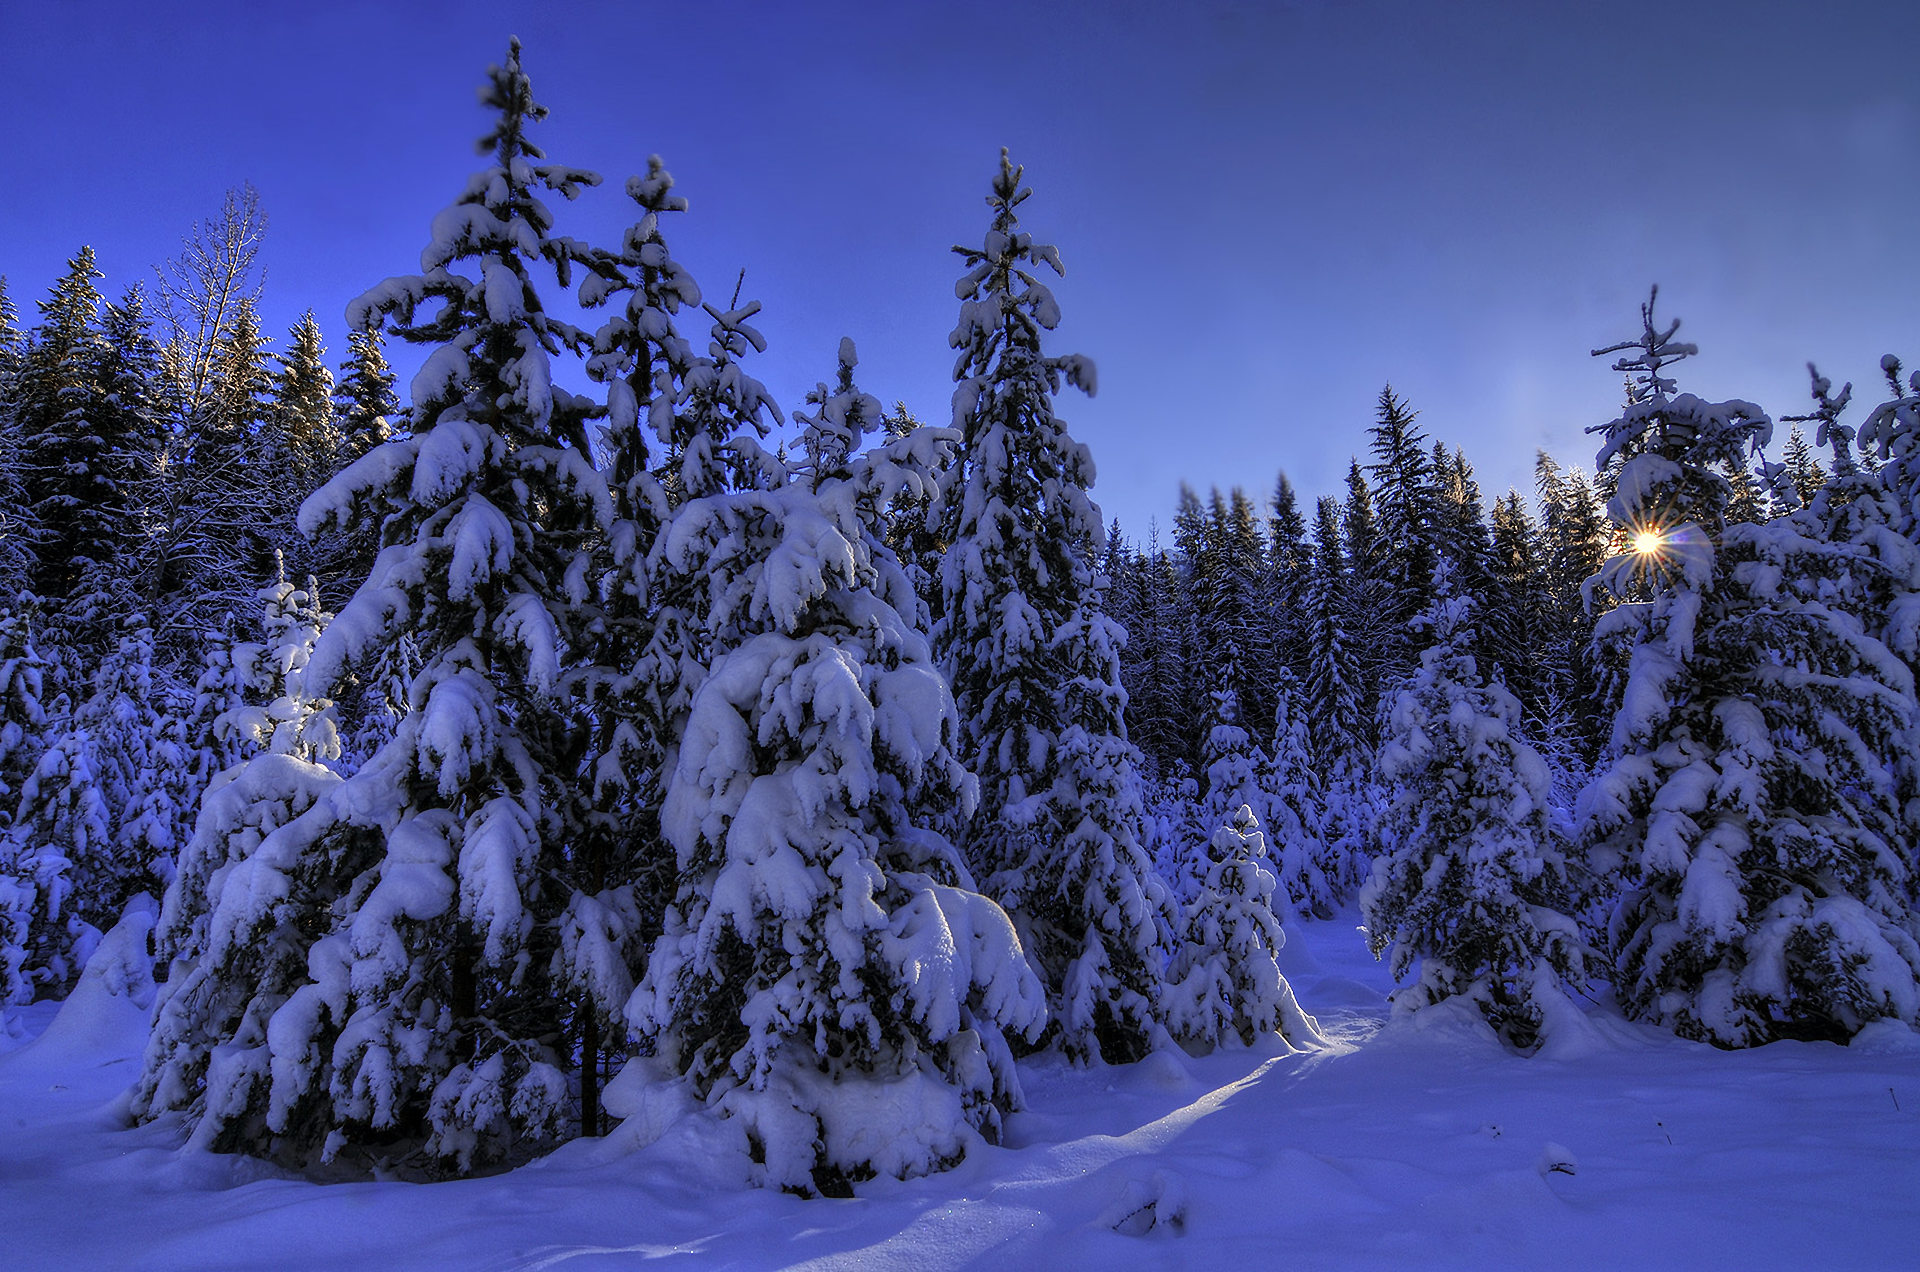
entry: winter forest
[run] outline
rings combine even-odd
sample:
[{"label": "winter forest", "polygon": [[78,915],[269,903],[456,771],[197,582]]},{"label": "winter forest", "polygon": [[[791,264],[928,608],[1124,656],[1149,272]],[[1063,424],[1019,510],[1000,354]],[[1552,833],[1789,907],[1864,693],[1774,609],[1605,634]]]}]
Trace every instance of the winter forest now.
[{"label": "winter forest", "polygon": [[[1392,982],[1385,1030],[1452,1029],[1503,1062],[1546,1067],[1631,1037],[1679,1055],[1881,1053],[1910,1076],[1920,1047],[1920,378],[1889,353],[1881,385],[1836,385],[1811,365],[1803,403],[1707,401],[1688,391],[1678,303],[1656,290],[1591,362],[1624,396],[1578,453],[1538,457],[1532,491],[1484,492],[1465,450],[1423,429],[1417,403],[1383,386],[1342,489],[1305,493],[1282,473],[1227,490],[1179,487],[1165,526],[1102,524],[1089,445],[1068,430],[1074,399],[1097,390],[1094,361],[1055,346],[1063,254],[1044,242],[1046,178],[1002,151],[974,240],[956,249],[952,411],[933,416],[864,381],[852,338],[803,401],[778,402],[760,382],[753,278],[692,273],[671,244],[690,206],[658,156],[620,183],[548,155],[519,43],[487,76],[481,170],[435,214],[415,274],[376,261],[337,333],[330,297],[282,336],[257,316],[268,207],[239,187],[159,270],[78,250],[57,280],[0,280],[0,1077],[70,1000],[107,995],[139,1015],[140,1045],[114,1077],[110,1133],[303,1182],[509,1180],[578,1139],[647,1145],[692,1135],[734,1184],[817,1207],[980,1165],[1063,1082],[1188,1082],[1186,1064],[1325,1063],[1360,1044],[1296,982],[1336,945]],[[1176,1235],[1200,1207],[1162,1170],[1111,1204],[1102,1233]],[[625,198],[632,223],[617,243],[570,236],[572,203]],[[421,359],[409,385],[387,363],[404,344]]]}]

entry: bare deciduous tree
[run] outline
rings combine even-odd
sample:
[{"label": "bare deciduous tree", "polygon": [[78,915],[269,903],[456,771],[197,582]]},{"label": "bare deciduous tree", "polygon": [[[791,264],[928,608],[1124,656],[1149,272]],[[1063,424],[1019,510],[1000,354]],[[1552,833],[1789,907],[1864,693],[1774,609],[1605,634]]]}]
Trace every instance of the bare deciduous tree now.
[{"label": "bare deciduous tree", "polygon": [[183,239],[184,252],[163,267],[156,266],[161,314],[169,329],[169,339],[178,352],[177,366],[188,402],[197,404],[206,390],[222,331],[231,323],[243,301],[259,301],[266,271],[257,262],[268,221],[257,189],[249,182],[225,192],[219,214],[201,223]]}]

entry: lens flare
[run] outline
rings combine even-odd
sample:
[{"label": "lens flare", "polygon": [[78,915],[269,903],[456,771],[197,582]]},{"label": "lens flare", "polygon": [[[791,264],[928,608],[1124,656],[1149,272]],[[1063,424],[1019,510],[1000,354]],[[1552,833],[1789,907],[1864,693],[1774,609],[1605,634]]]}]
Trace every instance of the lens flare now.
[{"label": "lens flare", "polygon": [[1664,545],[1664,537],[1658,533],[1653,531],[1640,531],[1635,534],[1632,541],[1633,550],[1642,555],[1651,555],[1657,553]]}]

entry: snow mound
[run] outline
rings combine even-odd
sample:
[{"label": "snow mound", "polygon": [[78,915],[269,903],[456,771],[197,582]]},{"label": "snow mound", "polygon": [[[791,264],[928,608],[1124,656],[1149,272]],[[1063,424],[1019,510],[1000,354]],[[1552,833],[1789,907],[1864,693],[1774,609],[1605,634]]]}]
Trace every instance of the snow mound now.
[{"label": "snow mound", "polygon": [[146,1043],[155,993],[148,939],[157,917],[157,904],[143,893],[132,900],[118,923],[101,939],[77,985],[40,1037],[6,1056],[9,1063],[47,1067],[80,1063],[102,1064],[140,1055]]},{"label": "snow mound", "polygon": [[1854,1036],[1849,1045],[1850,1050],[1866,1054],[1903,1055],[1920,1055],[1920,1031],[1902,1021],[1886,1018],[1867,1024]]}]

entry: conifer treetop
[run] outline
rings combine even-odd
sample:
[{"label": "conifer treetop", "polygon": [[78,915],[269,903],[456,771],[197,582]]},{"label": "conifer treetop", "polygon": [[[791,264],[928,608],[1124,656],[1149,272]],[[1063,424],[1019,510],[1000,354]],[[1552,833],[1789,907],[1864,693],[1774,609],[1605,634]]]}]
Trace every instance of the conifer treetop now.
[{"label": "conifer treetop", "polygon": [[[1014,210],[1032,194],[1020,184],[1025,168],[1011,164],[1008,149],[1001,148],[1000,167],[987,200],[994,217],[981,247],[953,246],[969,268],[956,283],[956,296],[962,303],[960,321],[950,337],[950,346],[961,351],[955,365],[954,379],[963,385],[955,398],[955,423],[960,424],[980,388],[965,392],[997,354],[1024,353],[1038,360],[1041,330],[1052,330],[1060,320],[1060,309],[1050,289],[1025,267],[1044,265],[1062,278],[1065,272],[1056,247],[1034,243],[1030,235],[1020,231]],[[1057,391],[1061,374],[1092,397],[1098,389],[1093,361],[1079,354],[1040,361],[1052,389]]]}]

